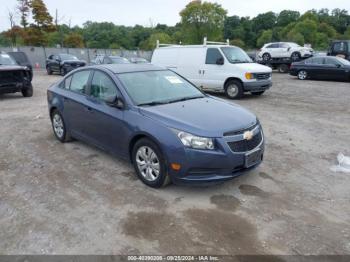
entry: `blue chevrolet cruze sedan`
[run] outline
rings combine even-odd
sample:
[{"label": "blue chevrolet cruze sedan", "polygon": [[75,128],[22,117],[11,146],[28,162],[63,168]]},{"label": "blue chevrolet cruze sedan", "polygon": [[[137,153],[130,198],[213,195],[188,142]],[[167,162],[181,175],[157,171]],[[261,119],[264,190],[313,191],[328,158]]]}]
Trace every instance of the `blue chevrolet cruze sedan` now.
[{"label": "blue chevrolet cruze sedan", "polygon": [[56,84],[50,87],[47,92],[50,117],[54,133],[59,141],[66,142],[72,138],[84,141],[116,155],[131,161],[139,178],[147,185],[156,188],[164,186],[171,182],[178,184],[188,183],[197,184],[215,183],[231,179],[256,166],[262,162],[264,151],[264,139],[262,127],[254,114],[239,106],[205,94],[184,78],[169,70],[148,64],[115,64],[86,67],[73,71]]}]

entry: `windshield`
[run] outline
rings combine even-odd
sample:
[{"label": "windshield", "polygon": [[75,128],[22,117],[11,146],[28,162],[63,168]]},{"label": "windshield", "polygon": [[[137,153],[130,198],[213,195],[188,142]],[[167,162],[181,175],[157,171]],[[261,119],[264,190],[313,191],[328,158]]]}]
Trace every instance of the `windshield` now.
[{"label": "windshield", "polygon": [[347,60],[343,58],[339,57],[337,57],[338,61],[340,62],[344,65],[350,65],[350,61]]},{"label": "windshield", "polygon": [[80,60],[75,56],[67,54],[61,54],[60,57],[62,60]]},{"label": "windshield", "polygon": [[163,104],[186,100],[205,97],[205,95],[195,87],[183,78],[171,71],[167,70],[157,71],[136,72],[119,74],[120,79],[124,85],[127,92],[135,104],[140,106],[143,105],[150,105]]},{"label": "windshield", "polygon": [[223,52],[225,56],[230,63],[252,63],[252,61],[250,57],[248,56],[246,52],[244,52],[241,48],[235,47],[221,47],[221,49]]},{"label": "windshield", "polygon": [[113,64],[124,64],[131,63],[125,58],[121,58],[123,57],[118,58],[114,57],[110,57],[110,60],[111,58]]},{"label": "windshield", "polygon": [[0,65],[17,65],[16,63],[9,55],[5,54],[0,54]]},{"label": "windshield", "polygon": [[301,46],[295,43],[288,43],[290,47],[299,47]]}]

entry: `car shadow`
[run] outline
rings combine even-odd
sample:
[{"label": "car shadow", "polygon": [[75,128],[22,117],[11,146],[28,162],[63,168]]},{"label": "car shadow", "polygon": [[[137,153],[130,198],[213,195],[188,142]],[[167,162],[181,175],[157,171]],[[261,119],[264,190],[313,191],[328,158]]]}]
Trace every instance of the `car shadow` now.
[{"label": "car shadow", "polygon": [[5,94],[0,94],[0,101],[3,100],[13,100],[18,99],[20,98],[25,99],[21,93],[7,93]]}]

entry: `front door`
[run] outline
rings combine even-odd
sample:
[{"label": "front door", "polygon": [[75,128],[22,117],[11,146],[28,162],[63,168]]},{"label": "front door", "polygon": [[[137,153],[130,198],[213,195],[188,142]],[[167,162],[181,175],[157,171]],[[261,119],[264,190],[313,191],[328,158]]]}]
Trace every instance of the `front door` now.
[{"label": "front door", "polygon": [[89,95],[86,99],[89,113],[85,122],[87,135],[93,143],[109,151],[119,154],[124,154],[127,150],[123,142],[126,136],[126,127],[124,123],[124,111],[120,109],[110,106],[106,102],[117,96],[120,97],[120,93],[112,78],[102,71],[96,70],[92,77]]},{"label": "front door", "polygon": [[218,61],[225,61],[223,55],[218,48],[208,48],[206,54],[206,58],[204,66],[199,70],[201,70],[202,78],[202,85],[204,90],[218,91],[222,91],[223,89],[224,80],[223,73],[223,64],[218,64]]}]

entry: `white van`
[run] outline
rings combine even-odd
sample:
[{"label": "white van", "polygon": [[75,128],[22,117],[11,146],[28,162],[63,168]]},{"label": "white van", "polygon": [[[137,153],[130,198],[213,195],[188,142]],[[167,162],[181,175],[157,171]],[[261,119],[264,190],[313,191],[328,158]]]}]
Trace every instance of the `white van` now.
[{"label": "white van", "polygon": [[168,68],[183,76],[204,91],[225,92],[228,97],[234,99],[240,98],[244,92],[250,92],[255,95],[260,95],[272,85],[271,75],[272,71],[269,67],[254,63],[246,53],[241,48],[218,42],[208,42],[204,39],[204,45],[189,45],[185,46],[169,45],[162,47],[157,42],[157,48],[154,50],[151,62],[153,64]]}]

